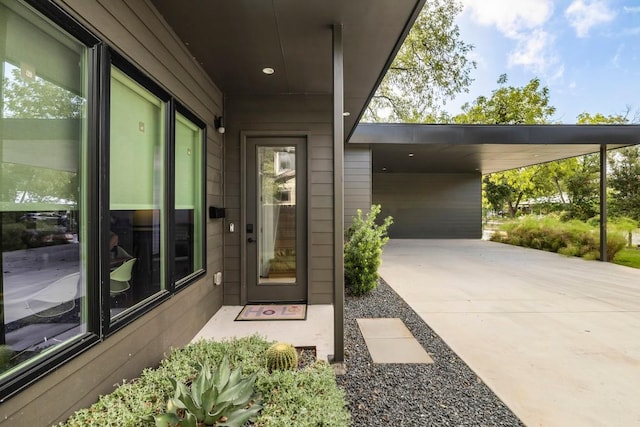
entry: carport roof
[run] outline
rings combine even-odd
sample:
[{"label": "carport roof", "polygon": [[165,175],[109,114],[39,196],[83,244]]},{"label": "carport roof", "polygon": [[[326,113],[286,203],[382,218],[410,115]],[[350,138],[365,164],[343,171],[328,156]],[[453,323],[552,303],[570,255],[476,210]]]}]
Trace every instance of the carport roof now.
[{"label": "carport roof", "polygon": [[485,174],[597,152],[604,143],[610,150],[640,143],[640,126],[636,125],[460,125],[438,124],[359,124],[349,142],[353,144],[371,144],[373,172],[402,173],[480,173]]}]

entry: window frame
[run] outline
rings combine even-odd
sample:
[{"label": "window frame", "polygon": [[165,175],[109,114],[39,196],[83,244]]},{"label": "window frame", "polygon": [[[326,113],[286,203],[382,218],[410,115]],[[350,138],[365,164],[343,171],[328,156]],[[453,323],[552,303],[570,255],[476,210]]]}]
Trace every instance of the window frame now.
[{"label": "window frame", "polygon": [[[85,194],[86,228],[86,274],[84,286],[87,300],[86,333],[59,345],[43,358],[17,366],[14,373],[0,380],[0,402],[5,400],[28,388],[51,372],[74,359],[149,312],[179,292],[205,277],[207,273],[207,218],[206,214],[207,196],[207,124],[148,75],[54,2],[43,2],[39,0],[20,0],[21,5],[34,11],[61,31],[87,48],[87,72],[85,76],[87,89],[86,146],[81,154],[86,166],[80,191]],[[164,104],[164,199],[161,206],[165,220],[160,231],[165,234],[162,240],[165,261],[162,265],[162,290],[131,308],[122,316],[111,320],[109,294],[109,258],[108,243],[110,226],[108,213],[110,208],[109,202],[111,74],[112,65],[159,98]],[[202,229],[201,249],[202,267],[178,281],[174,278],[175,243],[175,121],[178,112],[201,129],[201,189],[200,212],[194,220],[200,221]]]},{"label": "window frame", "polygon": [[[87,162],[88,168],[93,168],[98,158],[95,148],[99,142],[98,134],[93,130],[99,127],[97,120],[100,108],[96,88],[99,83],[102,42],[70,15],[55,5],[31,0],[24,0],[21,5],[30,9],[55,26],[59,30],[86,47],[87,61],[87,89],[86,146],[83,160]],[[27,362],[22,366],[17,366],[15,373],[0,380],[0,399],[5,400],[30,386],[49,373],[100,342],[99,314],[92,310],[95,295],[92,299],[93,288],[86,283],[95,283],[97,272],[92,262],[87,262],[84,288],[87,292],[87,304],[88,312],[86,320],[87,331],[71,340],[55,347],[50,354],[38,360]],[[98,185],[91,179],[91,173],[82,180],[88,188],[79,190],[86,193],[87,206],[85,208],[89,217],[95,213],[94,208],[96,204]],[[87,227],[86,246],[87,258],[97,255],[96,228]]]},{"label": "window frame", "polygon": [[171,214],[169,225],[171,229],[171,236],[175,236],[175,147],[175,125],[178,113],[191,122],[201,130],[200,159],[200,177],[201,181],[200,192],[200,212],[197,218],[194,215],[194,220],[200,220],[203,235],[200,243],[201,257],[201,268],[180,279],[176,280],[174,271],[175,257],[175,241],[169,243],[168,253],[171,257],[172,262],[169,269],[171,273],[170,280],[174,292],[178,292],[206,275],[207,247],[206,242],[207,238],[206,233],[206,208],[207,167],[206,163],[207,145],[207,127],[205,122],[198,117],[178,101],[174,101],[172,111],[172,146],[169,152],[169,163],[174,165],[167,173],[168,177],[172,184],[172,190],[170,196],[170,210],[167,211]]}]

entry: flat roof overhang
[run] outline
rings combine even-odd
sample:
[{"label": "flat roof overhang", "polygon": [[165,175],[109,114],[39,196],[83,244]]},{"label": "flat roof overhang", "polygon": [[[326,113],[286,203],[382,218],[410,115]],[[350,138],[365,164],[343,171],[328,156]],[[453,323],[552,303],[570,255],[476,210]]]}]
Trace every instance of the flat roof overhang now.
[{"label": "flat roof overhang", "polygon": [[[283,95],[288,94],[325,95],[333,93],[332,25],[343,24],[345,109],[351,113],[345,119],[345,134],[349,135],[353,130],[426,0],[273,0],[265,1],[243,0],[150,0],[188,48],[195,60],[226,95]],[[272,75],[262,74],[263,67],[272,67],[276,72]]]},{"label": "flat roof overhang", "polygon": [[438,124],[364,124],[359,124],[350,140],[350,144],[370,144],[372,152],[372,172],[403,173],[479,173],[486,174],[598,152],[601,145],[606,145],[608,150],[640,144],[640,125],[460,125]]}]

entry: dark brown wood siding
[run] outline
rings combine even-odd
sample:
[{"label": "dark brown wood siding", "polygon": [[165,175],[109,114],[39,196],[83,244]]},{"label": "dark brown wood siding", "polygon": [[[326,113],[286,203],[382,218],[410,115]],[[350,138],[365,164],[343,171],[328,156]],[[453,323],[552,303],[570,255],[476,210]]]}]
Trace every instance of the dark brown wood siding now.
[{"label": "dark brown wood siding", "polygon": [[389,236],[393,238],[482,238],[481,209],[481,176],[477,174],[429,174],[375,173],[373,177],[373,203],[382,205],[381,217],[394,216],[394,223],[389,230]]}]

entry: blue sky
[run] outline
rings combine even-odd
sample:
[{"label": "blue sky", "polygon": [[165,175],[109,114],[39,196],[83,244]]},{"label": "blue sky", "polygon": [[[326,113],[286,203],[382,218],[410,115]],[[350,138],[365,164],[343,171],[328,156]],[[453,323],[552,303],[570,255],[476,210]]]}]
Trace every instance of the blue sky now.
[{"label": "blue sky", "polygon": [[496,82],[500,74],[505,73],[509,76],[509,85],[522,86],[534,77],[539,77],[543,85],[549,87],[551,104],[557,108],[554,121],[560,123],[574,123],[581,112],[609,114],[624,114],[627,106],[631,107],[630,119],[640,115],[640,0],[461,0],[464,8],[457,21],[464,41],[475,46],[471,56],[479,64],[472,74],[475,80],[468,94],[459,95],[455,100],[447,104],[446,109],[453,114],[458,113],[462,104],[481,95],[489,96],[498,86]]}]

